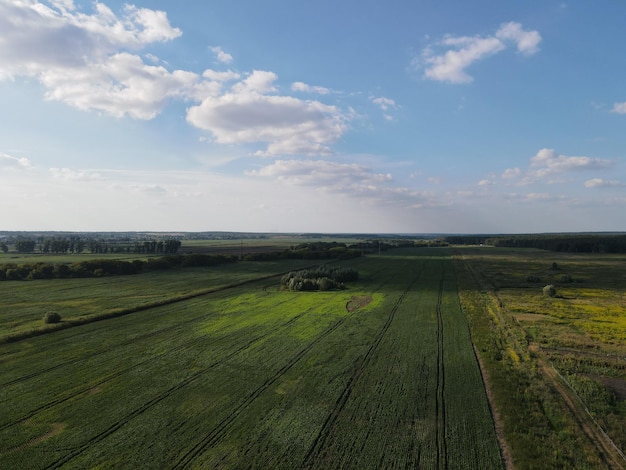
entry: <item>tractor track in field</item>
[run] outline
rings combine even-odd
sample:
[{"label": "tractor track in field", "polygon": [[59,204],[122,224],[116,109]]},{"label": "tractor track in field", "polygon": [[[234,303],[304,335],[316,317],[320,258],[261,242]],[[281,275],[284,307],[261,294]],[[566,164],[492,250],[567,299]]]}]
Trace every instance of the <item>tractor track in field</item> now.
[{"label": "tractor track in field", "polygon": [[310,343],[296,354],[280,369],[252,392],[208,434],[205,436],[180,458],[172,467],[175,469],[187,467],[200,455],[207,449],[219,442],[235,419],[246,409],[266,390],[275,383],[303,357],[307,353],[322,340],[334,331],[338,329],[352,314],[348,314],[336,322],[325,330]]},{"label": "tractor track in field", "polygon": [[[92,315],[77,319],[72,319],[52,325],[44,329],[36,329],[31,331],[11,334],[0,336],[0,345],[14,343],[35,337],[85,325],[145,311],[186,301],[196,298],[221,292],[231,289],[259,282],[281,277],[291,271],[285,271],[276,273],[252,278],[238,281],[223,285],[180,295],[172,298],[140,305],[120,311],[111,311],[99,314]],[[328,263],[316,263],[318,264],[309,265],[298,268],[298,270],[313,268]]]},{"label": "tractor track in field", "polygon": [[[86,393],[88,393],[95,388],[105,384],[110,381],[127,373],[138,367],[155,361],[170,354],[184,350],[193,345],[203,340],[203,338],[197,338],[187,342],[183,346],[179,346],[168,350],[162,353],[151,357],[115,372],[95,382],[90,382],[87,386],[75,391],[70,394],[49,402],[30,411],[26,414],[22,415],[19,419],[0,425],[0,431],[20,423],[26,421],[41,412]],[[100,351],[77,360],[62,365],[68,365],[101,353]],[[135,339],[143,339],[153,336],[153,334],[149,334],[141,336]],[[171,328],[167,328],[152,333],[157,333],[171,330]],[[59,365],[46,370],[41,373],[58,368]],[[218,338],[218,341],[225,338]],[[188,321],[191,322],[198,319]]]},{"label": "tractor track in field", "polygon": [[437,369],[436,392],[436,447],[437,451],[436,464],[436,468],[448,468],[448,462],[446,432],[445,388],[444,342],[444,330],[442,309],[444,277],[444,271],[442,270],[440,282],[439,281],[438,297],[436,306],[437,326]]},{"label": "tractor track in field", "polygon": [[[171,354],[186,350],[190,347],[205,340],[203,337],[198,337],[185,343],[177,347],[171,348],[164,352],[146,359],[115,372],[95,382],[90,382],[87,386],[73,392],[65,396],[49,402],[28,412],[16,420],[0,425],[0,431],[20,423],[26,421],[41,412],[86,393],[90,392],[95,388],[105,384],[145,364],[154,363],[154,361],[167,356]],[[294,322],[306,313],[306,311],[295,316],[279,327],[283,328]],[[196,318],[177,325],[176,327],[199,320]],[[173,328],[166,328],[152,333],[157,333],[170,331]],[[227,338],[227,334],[216,339],[215,342],[221,341]],[[142,339],[154,335],[150,334],[138,337]]]},{"label": "tractor track in field", "polygon": [[[86,354],[68,361],[63,362],[47,368],[36,371],[0,384],[0,389],[6,386],[12,385],[34,378],[38,376],[66,366],[75,364],[95,356],[96,357],[109,349],[105,349],[93,350]],[[203,314],[196,317],[175,324],[170,326],[128,339],[115,346],[125,346],[150,337],[179,328],[190,323],[197,321],[207,314]],[[216,289],[193,297],[177,300],[171,303],[178,303],[187,301],[197,297],[213,294],[227,289],[233,286]],[[149,310],[155,308],[161,307],[163,305],[148,305],[143,311]],[[267,292],[268,287],[272,286],[273,284],[262,286],[263,291]],[[266,277],[255,279],[256,280],[266,280]],[[283,275],[281,274],[273,275],[274,278]],[[285,300],[278,305],[289,300]]]},{"label": "tractor track in field", "polygon": [[341,394],[336,401],[333,409],[327,418],[304,458],[300,468],[308,469],[317,467],[316,464],[319,459],[323,457],[322,452],[331,433],[332,429],[352,394],[353,388],[369,364],[375,352],[382,341],[392,323],[396,313],[413,286],[419,280],[419,274],[402,293],[392,308],[385,323],[381,329],[365,355],[359,364],[355,364],[353,372],[348,381]]},{"label": "tractor track in field", "polygon": [[[111,425],[106,429],[81,444],[73,449],[69,449],[68,453],[61,458],[50,464],[45,468],[50,469],[56,468],[69,462],[80,455],[92,445],[104,439],[121,428],[133,419],[139,416],[151,408],[169,397],[174,393],[193,383],[201,377],[209,372],[214,368],[224,363],[250,347],[256,343],[275,333],[276,329],[269,332],[259,335],[253,338],[230,353],[190,376],[156,396]],[[287,327],[305,315],[309,311],[305,311],[300,313],[281,325],[279,328]],[[313,345],[312,343],[306,350],[310,349]],[[328,329],[324,335],[330,332]],[[314,343],[321,339],[319,337]],[[332,329],[337,328],[337,324]],[[346,317],[339,321],[342,322]],[[85,393],[84,389],[81,393]]]},{"label": "tractor track in field", "polygon": [[[64,367],[79,363],[83,361],[102,354],[104,352],[109,351],[110,347],[91,351],[81,356],[68,361],[63,362],[47,368],[36,371],[0,384],[0,390],[4,387],[13,385],[39,376]],[[206,312],[202,314],[180,322],[157,330],[129,338],[115,345],[116,348],[128,345],[163,333],[167,333],[179,329],[184,326],[198,321],[207,316]],[[276,304],[278,306],[289,301],[290,298]],[[152,358],[162,357],[165,354],[160,354]],[[170,353],[178,349],[178,348],[166,352]],[[187,343],[188,345],[193,343]]]},{"label": "tractor track in field", "polygon": [[[0,388],[16,384],[39,376],[60,368],[79,363],[83,361],[102,354],[104,351],[108,351],[109,347],[101,349],[93,350],[86,354],[68,361],[62,362],[50,367],[36,371],[0,384]],[[196,321],[202,317],[197,317],[176,324],[127,339],[117,344],[116,347],[121,347],[164,333]]]}]

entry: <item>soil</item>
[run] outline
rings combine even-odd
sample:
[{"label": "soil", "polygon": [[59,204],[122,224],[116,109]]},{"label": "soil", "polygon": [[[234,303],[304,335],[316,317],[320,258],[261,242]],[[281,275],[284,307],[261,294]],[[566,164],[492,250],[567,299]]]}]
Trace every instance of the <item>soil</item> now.
[{"label": "soil", "polygon": [[352,312],[358,309],[366,306],[373,300],[372,296],[366,295],[359,296],[355,296],[350,299],[346,305],[346,309],[348,312]]}]

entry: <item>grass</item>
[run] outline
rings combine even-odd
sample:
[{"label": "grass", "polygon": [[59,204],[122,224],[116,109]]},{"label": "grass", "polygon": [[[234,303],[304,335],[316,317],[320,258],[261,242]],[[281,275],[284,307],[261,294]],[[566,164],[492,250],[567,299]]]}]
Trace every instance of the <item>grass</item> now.
[{"label": "grass", "polygon": [[[278,282],[260,281],[107,320],[0,345],[0,467],[11,467],[124,468],[144,467],[169,468],[191,467],[208,468],[318,468],[330,465],[351,468],[409,467],[498,468],[503,467],[480,375],[471,347],[468,327],[459,304],[452,261],[447,250],[397,250],[392,254],[358,259],[344,263],[359,270],[361,281],[350,283],[346,291],[303,293],[278,291]],[[173,295],[184,287],[170,279],[161,286],[161,294]],[[346,307],[353,297],[371,296],[371,301],[350,312]],[[195,273],[207,283],[217,277],[208,270]],[[245,265],[232,271],[231,276],[251,276]],[[132,301],[129,288],[119,302]]]},{"label": "grass", "polygon": [[[501,415],[504,436],[510,448],[511,457],[518,468],[603,468],[624,465],[624,460],[618,456],[611,462],[593,439],[599,425],[619,448],[626,449],[624,394],[619,396],[620,389],[626,389],[626,305],[624,301],[626,289],[626,258],[621,255],[551,253],[535,250],[510,250],[484,248],[459,248],[458,253],[464,258],[466,271],[459,269],[463,303],[470,319],[475,343],[485,364],[496,405]],[[578,416],[566,405],[560,388],[571,391],[574,403],[584,403]],[[542,287],[549,283],[556,285],[557,296],[551,299],[543,295]],[[553,366],[563,377],[555,382],[548,373]],[[543,283],[530,283],[525,280],[528,275],[539,276]],[[558,282],[564,274],[570,275],[576,282]],[[553,262],[557,262],[558,270],[550,269]]]}]

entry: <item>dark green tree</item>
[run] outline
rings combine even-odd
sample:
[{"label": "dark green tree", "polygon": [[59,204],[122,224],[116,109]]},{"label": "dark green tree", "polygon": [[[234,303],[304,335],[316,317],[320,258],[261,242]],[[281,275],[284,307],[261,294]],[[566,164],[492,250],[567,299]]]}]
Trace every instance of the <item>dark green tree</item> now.
[{"label": "dark green tree", "polygon": [[21,253],[30,253],[34,251],[36,246],[36,242],[33,240],[17,240],[15,243],[15,247],[18,252]]}]

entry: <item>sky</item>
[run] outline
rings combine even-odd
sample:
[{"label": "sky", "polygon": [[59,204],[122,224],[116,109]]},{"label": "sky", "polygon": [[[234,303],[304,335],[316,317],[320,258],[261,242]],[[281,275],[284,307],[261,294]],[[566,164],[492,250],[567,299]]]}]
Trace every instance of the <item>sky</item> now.
[{"label": "sky", "polygon": [[117,231],[216,231],[354,233],[505,233],[626,231],[626,27],[626,3],[613,1],[513,0],[509,1],[385,0],[289,0],[137,1],[0,0],[0,230]]}]

